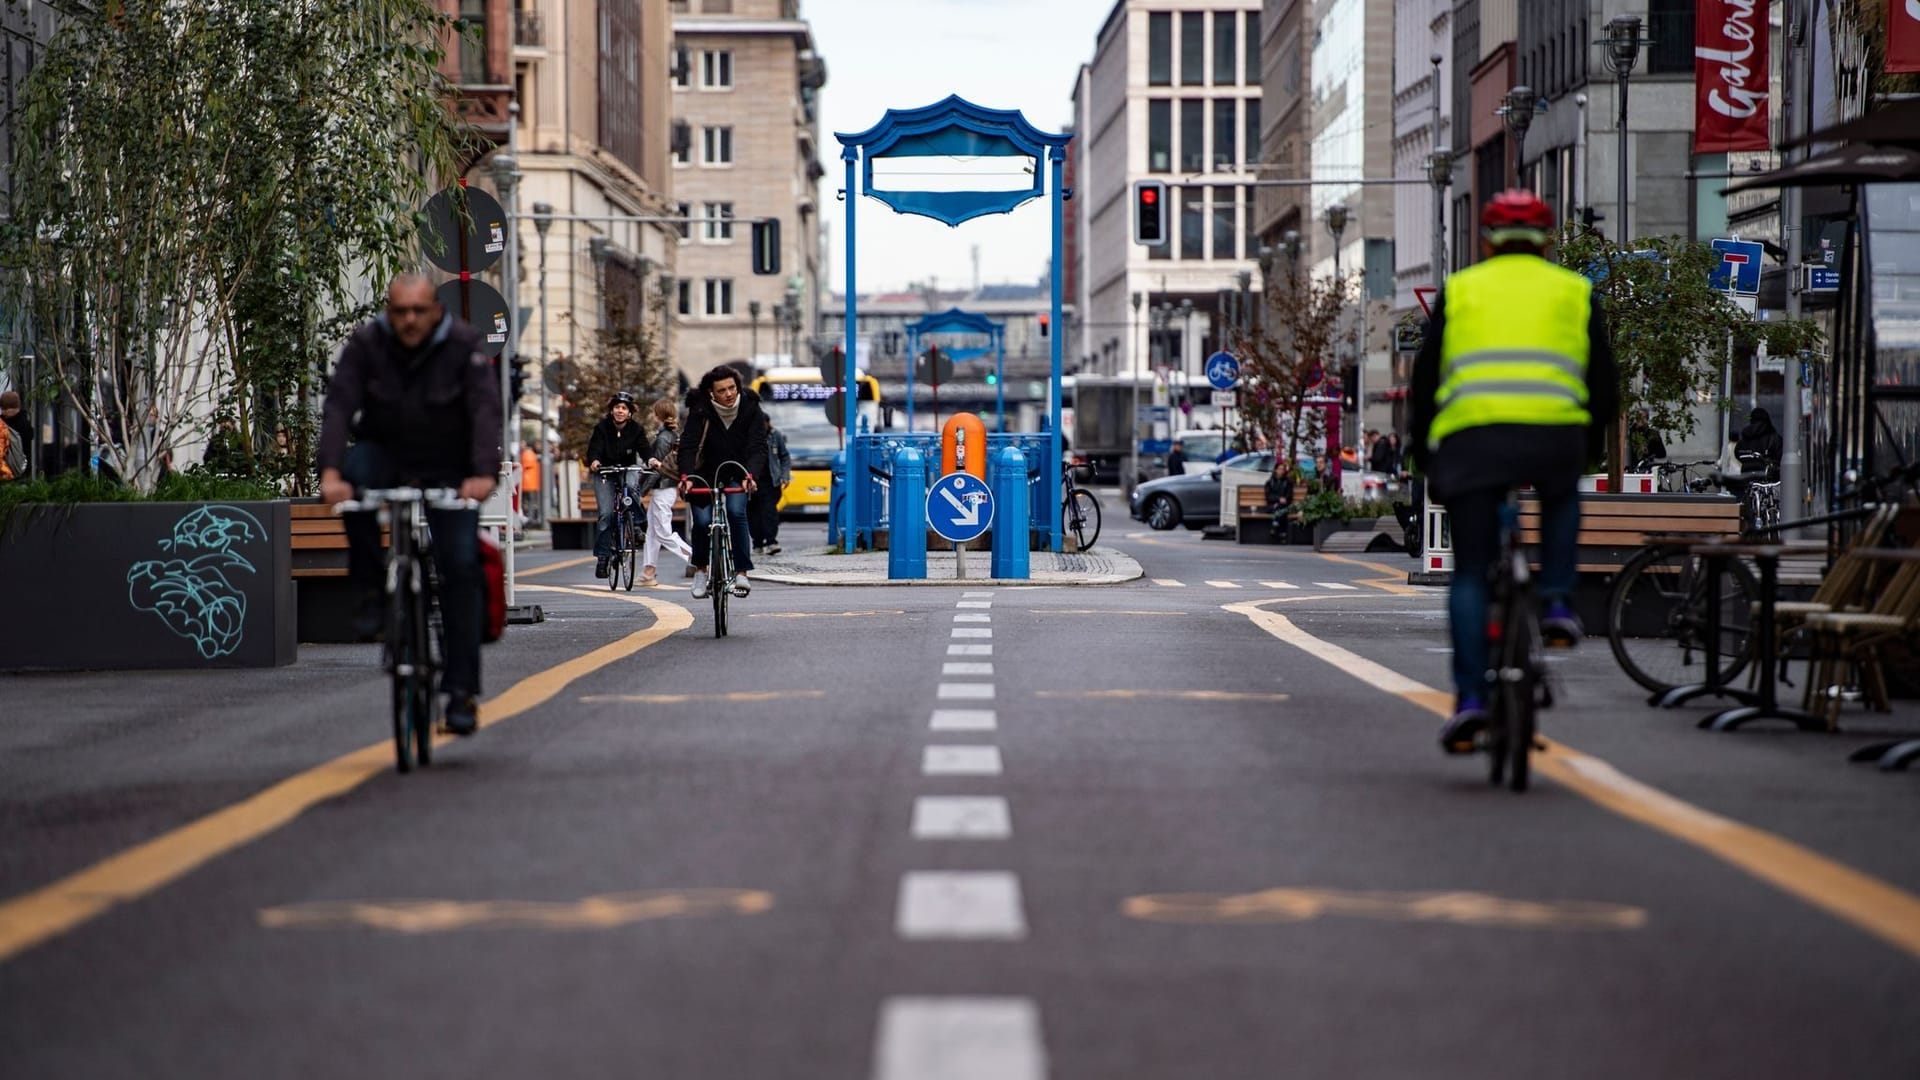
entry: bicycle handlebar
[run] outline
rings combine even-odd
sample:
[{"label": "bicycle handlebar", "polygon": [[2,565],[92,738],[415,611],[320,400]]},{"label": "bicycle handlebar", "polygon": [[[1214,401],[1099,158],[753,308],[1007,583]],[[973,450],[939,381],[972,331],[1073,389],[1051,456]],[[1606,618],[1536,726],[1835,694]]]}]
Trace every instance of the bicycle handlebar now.
[{"label": "bicycle handlebar", "polygon": [[435,488],[398,487],[382,489],[364,489],[355,500],[346,500],[334,505],[334,514],[372,511],[396,503],[418,503],[437,510],[478,510],[481,504],[476,500],[461,498],[456,488]]}]

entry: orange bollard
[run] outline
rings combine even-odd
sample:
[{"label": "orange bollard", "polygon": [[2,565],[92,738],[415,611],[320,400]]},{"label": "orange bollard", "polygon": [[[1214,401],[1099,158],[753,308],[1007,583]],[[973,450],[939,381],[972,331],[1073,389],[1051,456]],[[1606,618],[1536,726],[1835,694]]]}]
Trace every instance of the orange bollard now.
[{"label": "orange bollard", "polygon": [[941,448],[940,477],[963,471],[985,481],[987,472],[987,441],[985,424],[978,415],[961,412],[949,418],[943,426]]}]

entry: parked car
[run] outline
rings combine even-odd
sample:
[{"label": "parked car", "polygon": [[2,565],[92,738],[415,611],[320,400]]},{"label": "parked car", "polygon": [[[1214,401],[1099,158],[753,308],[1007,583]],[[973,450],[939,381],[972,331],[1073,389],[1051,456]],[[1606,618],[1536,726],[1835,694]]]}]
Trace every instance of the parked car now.
[{"label": "parked car", "polygon": [[1130,500],[1130,515],[1157,530],[1169,530],[1183,524],[1192,530],[1219,523],[1221,495],[1221,471],[1223,467],[1246,470],[1264,477],[1273,469],[1274,453],[1264,452],[1236,455],[1220,465],[1191,464],[1192,471],[1180,476],[1167,476],[1138,485]]}]

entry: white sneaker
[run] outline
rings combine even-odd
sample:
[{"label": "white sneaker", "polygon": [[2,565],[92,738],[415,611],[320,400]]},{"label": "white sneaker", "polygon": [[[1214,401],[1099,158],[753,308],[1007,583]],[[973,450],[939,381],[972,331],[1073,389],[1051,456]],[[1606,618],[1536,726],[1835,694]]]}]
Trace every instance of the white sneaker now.
[{"label": "white sneaker", "polygon": [[745,572],[736,572],[730,591],[732,596],[739,598],[747,597],[750,592],[750,584]]},{"label": "white sneaker", "polygon": [[695,575],[691,593],[692,599],[704,599],[708,597],[710,592],[709,576],[705,570],[699,570]]}]

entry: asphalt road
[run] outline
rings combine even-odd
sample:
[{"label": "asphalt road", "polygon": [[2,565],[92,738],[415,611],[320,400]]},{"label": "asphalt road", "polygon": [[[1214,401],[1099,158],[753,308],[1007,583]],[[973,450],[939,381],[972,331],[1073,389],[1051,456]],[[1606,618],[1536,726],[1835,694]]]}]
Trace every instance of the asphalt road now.
[{"label": "asphalt road", "polygon": [[1434,744],[1447,662],[1442,592],[1404,587],[1405,557],[1340,559],[1108,523],[1108,538],[1146,568],[1141,582],[1108,588],[755,587],[723,640],[682,586],[610,596],[569,552],[531,554],[527,593],[550,617],[487,648],[487,727],[411,777],[394,775],[373,646],[308,647],[283,671],[0,677],[0,1076],[39,1077],[869,1077],[879,1080],[1183,1077],[1912,1077],[1920,1074],[1920,778],[1845,765],[1845,752],[1876,732],[1920,729],[1912,703],[1887,718],[1848,713],[1850,735],[1703,734],[1682,714],[1650,711],[1599,646],[1558,661],[1563,702],[1546,717],[1540,782],[1525,796],[1487,788],[1481,761],[1443,758]]}]

